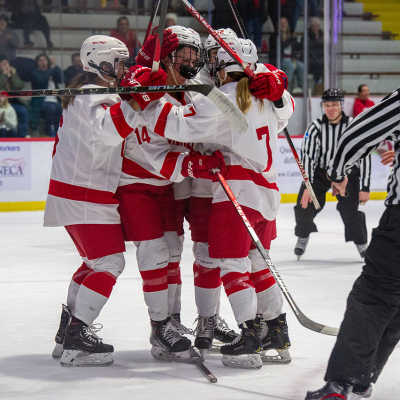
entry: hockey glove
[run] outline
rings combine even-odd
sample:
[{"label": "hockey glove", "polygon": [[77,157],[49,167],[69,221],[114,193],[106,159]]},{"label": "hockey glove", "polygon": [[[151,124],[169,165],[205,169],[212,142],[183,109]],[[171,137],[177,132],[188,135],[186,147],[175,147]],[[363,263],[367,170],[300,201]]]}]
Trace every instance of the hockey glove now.
[{"label": "hockey glove", "polygon": [[[155,72],[151,72],[151,69],[147,67],[143,67],[139,65],[131,67],[121,82],[121,86],[125,87],[146,86],[163,86],[166,84],[167,74],[161,69]],[[130,96],[134,98],[137,102],[143,111],[149,103],[155,100],[159,99],[164,96],[165,92],[152,92],[148,93],[131,93]]]},{"label": "hockey glove", "polygon": [[182,163],[182,167],[181,174],[185,177],[189,176],[193,178],[211,179],[214,177],[214,173],[210,170],[217,168],[223,173],[225,172],[226,168],[222,153],[219,151],[215,151],[211,156],[203,155],[198,152],[192,153],[184,158]]},{"label": "hockey glove", "polygon": [[286,75],[283,71],[277,70],[273,72],[268,72],[260,73],[256,74],[254,79],[252,79],[249,85],[249,88],[253,96],[254,96],[260,99],[266,99],[274,102],[279,100],[282,96],[285,89],[285,80],[287,81]]},{"label": "hockey glove", "polygon": [[[135,60],[137,64],[149,67],[151,68],[155,52],[156,42],[158,39],[158,35],[150,35],[140,50]],[[179,45],[177,35],[170,30],[164,30],[163,38],[160,55],[160,60],[161,60],[176,49]]]}]

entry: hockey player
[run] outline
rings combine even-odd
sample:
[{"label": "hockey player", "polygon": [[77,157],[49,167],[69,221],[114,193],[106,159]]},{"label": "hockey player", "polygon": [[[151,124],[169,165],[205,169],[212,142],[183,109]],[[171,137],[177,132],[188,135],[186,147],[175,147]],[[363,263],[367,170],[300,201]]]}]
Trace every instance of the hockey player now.
[{"label": "hockey player", "polygon": [[[145,301],[149,309],[152,330],[150,340],[152,347],[151,353],[155,358],[179,361],[186,361],[190,356],[189,349],[192,342],[181,334],[188,332],[180,323],[180,295],[177,291],[180,280],[179,262],[182,249],[182,244],[178,236],[177,218],[172,183],[183,181],[187,176],[210,178],[211,174],[209,170],[224,163],[222,157],[188,153],[194,148],[188,143],[171,144],[165,139],[153,133],[142,121],[135,130],[135,136],[126,139],[120,186],[117,192],[120,203],[119,208],[125,240],[133,241],[137,249],[137,261],[142,278]],[[196,75],[201,65],[201,44],[199,35],[191,29],[179,26],[173,26],[168,29],[177,36],[179,46],[170,53],[162,58],[162,65],[167,75],[166,85],[182,84]],[[185,99],[179,92],[177,98],[167,94],[169,100],[180,106]],[[130,72],[125,78],[121,85],[129,86],[133,81]]]},{"label": "hockey player", "polygon": [[[228,54],[224,50],[218,49],[218,72],[222,90],[232,102],[236,102],[249,121],[249,130],[245,133],[239,136],[230,125],[226,116],[222,115],[208,99],[196,96],[191,104],[181,107],[176,107],[169,103],[145,110],[143,114],[156,133],[174,140],[189,141],[209,144],[210,150],[221,150],[228,165],[225,177],[265,246],[269,246],[270,234],[267,221],[273,221],[279,206],[279,193],[276,183],[276,171],[273,166],[273,155],[276,145],[278,132],[286,126],[287,120],[293,112],[293,101],[290,95],[284,91],[283,81],[279,80],[281,87],[275,82],[277,90],[271,97],[271,101],[259,101],[250,95],[248,79]],[[278,319],[282,311],[282,295],[276,284],[270,286],[271,278],[270,273],[263,260],[256,250],[252,250],[251,241],[246,231],[218,182],[213,182],[213,200],[208,228],[208,245],[196,247],[196,262],[209,273],[203,275],[205,284],[217,282],[221,277],[236,319],[241,331],[241,335],[229,345],[222,346],[223,361],[224,365],[257,368],[262,366],[259,354],[262,345],[257,327],[256,314],[258,305],[266,320]],[[242,60],[254,70],[257,57],[255,46],[251,41],[231,38],[229,44]],[[256,290],[250,276],[251,272],[256,275]],[[243,354],[248,355],[243,362],[234,357]],[[207,290],[204,290],[203,296],[206,304]]]},{"label": "hockey player", "polygon": [[[326,176],[329,161],[337,147],[338,140],[352,120],[342,110],[344,95],[340,89],[328,89],[323,93],[321,105],[324,115],[311,123],[304,136],[302,144],[302,161],[305,169],[321,208],[318,212],[314,206],[309,192],[304,183],[302,183],[294,210],[296,219],[295,234],[298,238],[294,251],[298,258],[303,255],[309,240],[310,233],[317,232],[317,227],[313,221],[315,217],[323,208],[325,204],[325,196],[330,188],[330,182]],[[371,160],[369,155],[353,166],[351,172],[347,171],[349,178],[349,183],[347,188],[348,196],[338,196],[338,203],[337,208],[345,226],[345,240],[354,242],[361,257],[364,258],[367,245],[367,231],[364,212],[358,211],[359,204],[365,204],[369,199],[369,190],[371,170]]]},{"label": "hockey player", "polygon": [[386,208],[377,228],[373,229],[371,241],[365,254],[365,264],[361,274],[356,280],[348,297],[345,315],[338,334],[336,343],[330,357],[325,377],[326,385],[320,390],[307,392],[306,400],[339,399],[346,400],[350,398],[352,392],[358,395],[357,399],[370,397],[372,390],[371,384],[376,382],[388,359],[400,339],[400,189],[398,183],[400,179],[400,137],[399,133],[400,113],[400,88],[378,104],[357,116],[344,133],[339,141],[328,169],[328,174],[334,185],[334,191],[344,196],[348,180],[345,173],[361,159],[377,148],[382,140],[393,140],[395,151],[393,170],[388,182],[388,194],[385,202]]},{"label": "hockey player", "polygon": [[[115,284],[125,265],[124,257],[125,245],[117,209],[118,203],[114,196],[120,178],[122,159],[122,142],[139,123],[139,115],[132,107],[134,100],[130,102],[122,101],[117,94],[70,96],[64,97],[62,103],[64,110],[55,142],[49,188],[44,217],[44,226],[65,226],[84,262],[74,274],[68,290],[67,306],[63,305],[60,326],[56,336],[56,347],[53,352],[53,358],[60,358],[61,366],[106,366],[113,363],[113,346],[102,342],[92,324],[107,301]],[[130,56],[126,47],[119,39],[95,34],[84,41],[80,54],[84,70],[72,83],[72,87],[94,88],[115,87],[122,76],[122,61]],[[162,73],[158,72],[135,77],[138,85],[162,85],[166,81]],[[163,93],[149,95],[153,99],[159,98]]]}]

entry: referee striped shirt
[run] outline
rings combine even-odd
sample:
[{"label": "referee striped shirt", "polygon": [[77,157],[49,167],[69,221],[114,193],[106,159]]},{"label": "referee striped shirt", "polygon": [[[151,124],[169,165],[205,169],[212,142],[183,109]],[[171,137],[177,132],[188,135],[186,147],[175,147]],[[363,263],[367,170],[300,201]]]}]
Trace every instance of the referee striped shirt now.
[{"label": "referee striped shirt", "polygon": [[395,158],[393,164],[393,169],[388,181],[388,194],[385,202],[386,206],[400,203],[400,189],[399,185],[400,179],[400,101],[400,89],[397,89],[383,100],[383,101],[359,114],[348,127],[341,137],[330,165],[328,172],[333,181],[341,181],[347,169],[353,165],[361,158],[369,154],[378,147],[380,142],[385,139],[394,141]]},{"label": "referee striped shirt", "polygon": [[[302,159],[303,165],[311,183],[314,181],[314,175],[316,167],[328,170],[330,160],[332,159],[338,143],[339,139],[352,120],[352,119],[342,112],[342,119],[336,124],[330,124],[325,115],[313,121],[305,133],[302,144]],[[357,163],[357,167],[360,169],[361,187],[361,191],[369,191],[371,170],[371,159],[368,157]],[[347,174],[350,173],[351,168],[347,168]]]}]

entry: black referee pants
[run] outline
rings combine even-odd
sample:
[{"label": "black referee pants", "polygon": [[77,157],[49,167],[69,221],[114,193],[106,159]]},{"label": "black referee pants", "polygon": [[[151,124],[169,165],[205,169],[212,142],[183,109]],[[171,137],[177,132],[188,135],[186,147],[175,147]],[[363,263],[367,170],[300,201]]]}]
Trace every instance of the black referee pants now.
[{"label": "black referee pants", "polygon": [[364,267],[360,277],[356,280],[347,300],[347,309],[333,350],[328,365],[325,380],[339,380],[368,387],[371,381],[375,382],[400,338],[400,205],[388,207],[382,216],[378,227],[373,229],[371,241],[367,250]]},{"label": "black referee pants", "polygon": [[[366,244],[368,240],[365,216],[364,212],[358,211],[359,203],[360,179],[360,172],[358,168],[354,168],[348,178],[348,183],[346,189],[349,194],[347,197],[337,196],[338,201],[337,208],[340,214],[345,227],[345,241],[352,241],[356,244]],[[306,188],[304,182],[301,186],[298,196],[296,206],[294,207],[296,224],[295,229],[295,235],[302,238],[306,238],[313,232],[318,232],[317,227],[314,221],[315,216],[322,210],[325,204],[325,196],[331,187],[331,183],[326,176],[326,170],[317,167],[315,171],[312,187],[321,207],[317,212],[313,203],[309,203],[307,208],[303,209],[300,204],[303,193]]]}]

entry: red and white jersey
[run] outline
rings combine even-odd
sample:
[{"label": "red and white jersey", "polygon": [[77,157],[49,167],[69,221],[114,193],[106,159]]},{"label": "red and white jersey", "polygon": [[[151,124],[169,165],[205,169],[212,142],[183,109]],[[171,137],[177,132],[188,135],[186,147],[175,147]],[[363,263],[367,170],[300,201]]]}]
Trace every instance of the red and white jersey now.
[{"label": "red and white jersey", "polygon": [[[63,113],[54,146],[49,191],[46,203],[44,218],[44,226],[63,226],[77,224],[116,224],[121,221],[117,209],[118,203],[113,197],[120,179],[122,160],[122,142],[132,131],[138,123],[140,118],[138,113],[132,109],[128,102],[121,102],[121,98],[116,94],[96,94],[76,96],[73,102]],[[94,85],[85,85],[84,88],[90,87],[97,88],[101,87]]]},{"label": "red and white jersey", "polygon": [[[185,179],[181,174],[182,164],[183,158],[191,151],[193,151],[193,143],[183,143],[179,141],[169,140],[156,134],[147,124],[146,120],[140,119],[138,126],[134,129],[134,133],[127,138],[125,142],[121,177],[119,186],[123,186],[136,183],[140,183],[157,186],[163,186],[168,185],[174,182],[181,182]],[[183,105],[173,97],[166,93],[164,101],[180,106]],[[178,198],[186,198],[183,194]],[[185,100],[182,100],[185,105]]]},{"label": "red and white jersey", "polygon": [[[277,175],[273,162],[273,158],[277,145],[278,132],[283,130],[294,110],[294,100],[286,90],[282,98],[283,108],[276,108],[272,102],[264,101],[264,107],[260,109],[260,102],[252,96],[252,106],[246,115],[249,125],[248,130],[242,134],[238,134],[225,115],[209,100],[203,96],[195,96],[191,104],[179,107],[175,106],[163,99],[142,112],[142,116],[146,119],[156,134],[175,140],[186,142],[207,143],[211,151],[222,150],[228,169],[224,176],[240,204],[258,210],[267,220],[274,220],[277,213],[280,201],[280,194],[276,183]],[[227,201],[227,197],[219,183],[215,182],[213,186],[213,203]],[[224,85],[220,90],[235,104],[237,82]]]}]

